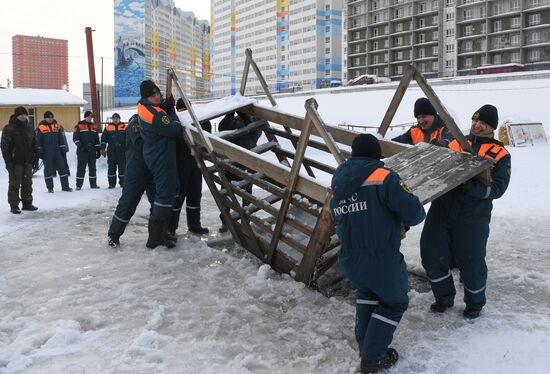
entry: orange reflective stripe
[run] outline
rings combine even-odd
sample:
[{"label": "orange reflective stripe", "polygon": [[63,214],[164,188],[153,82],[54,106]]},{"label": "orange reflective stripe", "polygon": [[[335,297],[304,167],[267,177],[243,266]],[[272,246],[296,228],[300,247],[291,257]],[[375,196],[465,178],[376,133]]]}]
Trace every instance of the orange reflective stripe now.
[{"label": "orange reflective stripe", "polygon": [[46,125],[39,125],[39,127],[38,127],[40,132],[44,133],[46,132],[50,132],[50,130],[48,126]]},{"label": "orange reflective stripe", "polygon": [[482,144],[479,150],[478,154],[483,157],[486,158],[494,159],[494,160],[498,161],[510,153],[503,147],[497,144],[491,143],[485,143],[487,144]]},{"label": "orange reflective stripe", "polygon": [[365,181],[366,182],[371,182],[384,181],[386,177],[390,174],[390,171],[386,169],[382,168],[379,168],[369,175]]},{"label": "orange reflective stripe", "polygon": [[107,131],[115,131],[116,129],[116,125],[112,124],[107,124],[106,128],[104,129]]},{"label": "orange reflective stripe", "polygon": [[125,124],[119,124],[118,129],[121,131],[125,131],[127,127],[127,125]]},{"label": "orange reflective stripe", "polygon": [[439,128],[430,134],[430,140],[434,140],[440,141],[442,137],[443,127],[441,127]]},{"label": "orange reflective stripe", "polygon": [[[464,152],[462,148],[456,139],[452,141],[448,146],[449,149],[459,152]],[[471,145],[472,144],[468,139],[468,143]]]},{"label": "orange reflective stripe", "polygon": [[420,143],[424,141],[424,134],[420,128],[414,127],[412,128],[411,129],[411,137],[413,145]]},{"label": "orange reflective stripe", "polygon": [[139,105],[138,103],[138,114],[140,118],[141,119],[148,123],[153,123],[154,115],[154,114],[150,112],[147,108],[147,107],[140,103]]}]

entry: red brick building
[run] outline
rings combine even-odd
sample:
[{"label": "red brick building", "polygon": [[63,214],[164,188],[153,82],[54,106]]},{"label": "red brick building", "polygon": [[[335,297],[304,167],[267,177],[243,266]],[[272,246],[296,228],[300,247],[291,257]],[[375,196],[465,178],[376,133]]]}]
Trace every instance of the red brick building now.
[{"label": "red brick building", "polygon": [[67,40],[21,35],[16,35],[12,37],[13,71],[13,83],[15,88],[61,89],[68,89],[68,42]]}]

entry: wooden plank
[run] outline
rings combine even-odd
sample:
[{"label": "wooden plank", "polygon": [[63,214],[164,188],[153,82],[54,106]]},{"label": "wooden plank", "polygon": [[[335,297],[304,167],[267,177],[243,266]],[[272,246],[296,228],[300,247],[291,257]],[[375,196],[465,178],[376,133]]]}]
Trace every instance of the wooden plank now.
[{"label": "wooden plank", "polygon": [[414,72],[413,76],[416,81],[434,107],[448,129],[464,150],[474,155],[474,152],[470,144],[469,144],[452,117],[439,99],[435,92],[425,79],[422,74],[412,67],[411,67]]},{"label": "wooden plank", "polygon": [[290,174],[289,182],[285,191],[281,205],[274,232],[267,255],[267,260],[270,262],[281,235],[292,197],[292,195],[296,187],[299,177],[299,173],[307,146],[307,141],[309,137],[312,126],[312,122],[308,115],[304,120],[305,124],[304,129],[301,134],[296,151],[296,155],[293,162]]},{"label": "wooden plank", "polygon": [[249,71],[250,65],[250,61],[248,57],[248,55],[245,60],[245,63],[243,71],[243,75],[241,81],[240,92],[241,96],[245,96],[246,86],[248,78]]},{"label": "wooden plank", "polygon": [[385,136],[390,125],[409,85],[411,80],[413,79],[414,72],[415,70],[410,65],[406,70],[396,90],[384,117],[378,130],[378,133],[383,137]]},{"label": "wooden plank", "polygon": [[[228,158],[246,167],[255,171],[260,172],[283,185],[288,185],[290,178],[290,172],[287,167],[282,165],[273,163],[258,157],[254,154],[246,149],[235,147],[230,143],[213,136],[210,139],[215,152]],[[318,202],[323,201],[329,187],[324,185],[319,181],[299,176],[296,185],[296,190],[303,195],[308,197]],[[191,131],[194,136],[198,135],[194,127]]]},{"label": "wooden plank", "polygon": [[[308,164],[312,167],[320,170],[330,174],[334,174],[336,168],[333,167],[322,163],[313,159],[306,157],[304,157],[303,162],[304,164]],[[279,153],[284,156],[293,159],[295,155],[295,154],[279,147],[274,150],[274,152]]]},{"label": "wooden plank", "polygon": [[276,149],[279,147],[279,143],[275,141],[269,141],[269,142],[259,145],[251,149],[250,150],[250,151],[258,154],[262,154]]},{"label": "wooden plank", "polygon": [[[298,140],[299,136],[295,134],[287,134],[286,132],[270,127],[265,130],[266,133],[271,133],[271,134],[291,140]],[[324,143],[314,140],[310,138],[308,141],[308,147],[310,147],[330,153],[329,149]],[[343,150],[341,151],[345,158],[351,157],[351,153],[347,151]]]},{"label": "wooden plank", "polygon": [[[303,118],[293,115],[287,113],[283,113],[269,108],[252,105],[242,109],[244,111],[257,118],[260,118],[275,123],[283,125],[296,130],[303,131]],[[336,142],[350,146],[352,145],[353,140],[359,133],[357,132],[330,125],[325,125],[325,126]],[[400,151],[408,148],[408,145],[395,142],[387,141],[379,138],[383,156],[387,157],[391,156]],[[319,132],[315,129],[312,129],[312,135],[320,136]],[[271,129],[265,131],[276,133]],[[313,146],[314,143],[310,141],[309,145]]]},{"label": "wooden plank", "polygon": [[254,131],[260,130],[269,125],[265,120],[258,120],[247,125],[239,129],[229,132],[225,132],[217,136],[223,139],[230,141],[243,135],[248,134]]},{"label": "wooden plank", "polygon": [[342,164],[345,160],[345,159],[331,134],[327,129],[322,119],[317,111],[318,105],[314,98],[309,98],[311,99],[306,100],[305,106],[307,114],[311,119],[313,124],[325,142],[336,161],[338,165]]},{"label": "wooden plank", "polygon": [[410,189],[415,193],[424,204],[433,200],[470,179],[481,172],[490,168],[492,164],[491,160],[463,153],[456,152],[449,149],[425,143],[420,143],[411,148],[385,160],[386,166],[397,172]]},{"label": "wooden plank", "polygon": [[[280,241],[281,241],[289,246],[303,255],[307,252],[306,246],[303,245],[292,238],[283,234],[280,237]],[[260,227],[265,231],[273,235],[275,231],[271,227],[271,225],[259,218],[251,215],[250,220]]]},{"label": "wooden plank", "polygon": [[246,55],[246,59],[252,67],[258,79],[272,106],[277,106],[277,104],[271,93],[265,80],[261,72],[256,63],[252,57],[252,50],[248,47],[245,51]]},{"label": "wooden plank", "polygon": [[329,241],[331,228],[334,227],[334,223],[329,206],[332,194],[329,190],[320,216],[316,223],[313,233],[307,246],[306,252],[299,265],[296,274],[295,279],[304,283],[309,286],[313,280],[313,276],[317,262],[322,254],[325,247]]}]

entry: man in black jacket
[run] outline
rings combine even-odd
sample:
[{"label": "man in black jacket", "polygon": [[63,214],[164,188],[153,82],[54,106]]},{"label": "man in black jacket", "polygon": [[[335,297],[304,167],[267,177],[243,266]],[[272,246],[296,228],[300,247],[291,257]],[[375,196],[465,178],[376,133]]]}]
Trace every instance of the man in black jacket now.
[{"label": "man in black jacket", "polygon": [[39,209],[32,204],[33,199],[32,194],[32,167],[33,163],[37,157],[36,150],[35,134],[32,126],[28,122],[28,111],[23,107],[19,106],[15,110],[9,121],[2,132],[1,141],[1,150],[9,175],[8,202],[11,208],[11,213],[20,214],[19,203],[21,201],[23,210],[35,211]]}]

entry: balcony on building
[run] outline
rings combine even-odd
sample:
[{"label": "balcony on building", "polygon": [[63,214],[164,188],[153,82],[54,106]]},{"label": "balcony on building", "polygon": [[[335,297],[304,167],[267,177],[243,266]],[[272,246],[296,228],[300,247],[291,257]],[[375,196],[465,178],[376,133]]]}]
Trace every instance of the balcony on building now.
[{"label": "balcony on building", "polygon": [[491,20],[515,15],[521,13],[521,6],[522,0],[509,0],[511,1],[495,2],[489,3],[489,17]]},{"label": "balcony on building", "polygon": [[488,2],[485,0],[457,0],[455,1],[456,5],[456,10],[477,5],[478,6],[482,5],[483,7]]},{"label": "balcony on building", "polygon": [[550,0],[527,0],[525,1],[524,12],[542,11],[540,10],[543,10],[550,9]]}]

